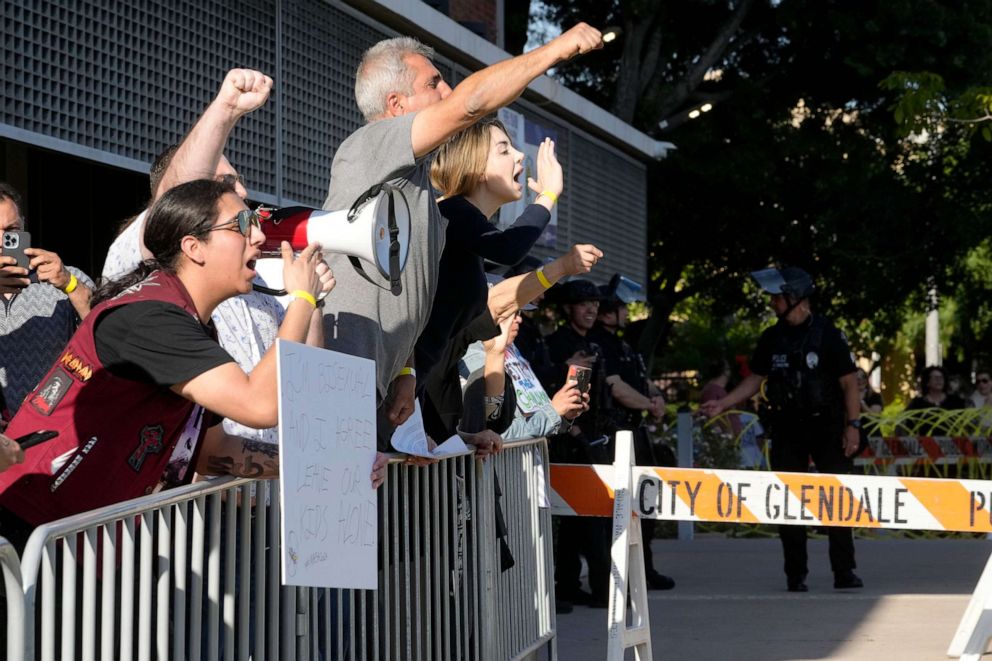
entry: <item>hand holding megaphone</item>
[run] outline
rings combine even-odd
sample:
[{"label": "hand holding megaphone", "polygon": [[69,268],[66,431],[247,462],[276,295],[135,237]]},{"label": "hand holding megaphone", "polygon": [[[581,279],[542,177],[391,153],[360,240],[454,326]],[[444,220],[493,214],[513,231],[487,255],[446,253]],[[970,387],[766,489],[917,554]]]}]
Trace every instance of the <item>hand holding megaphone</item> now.
[{"label": "hand holding megaphone", "polygon": [[[266,241],[262,248],[263,253],[273,254],[287,242],[292,250],[303,250],[305,246],[316,244],[323,254],[336,253],[348,255],[353,266],[360,275],[377,286],[384,287],[366,274],[362,263],[370,264],[385,279],[389,281],[389,288],[396,296],[401,291],[400,275],[404,269],[409,249],[410,233],[409,209],[403,196],[399,191],[387,185],[376,185],[360,197],[349,210],[327,211],[301,207],[293,207],[274,210],[267,214],[263,224]],[[263,258],[255,265],[266,286],[255,285],[255,290],[279,296],[292,289],[288,286],[282,286],[282,265]]]},{"label": "hand holding megaphone", "polygon": [[283,283],[287,292],[302,291],[306,292],[315,298],[321,298],[332,290],[335,284],[333,274],[323,259],[319,244],[311,243],[295,258],[290,242],[282,241],[281,248],[283,267]]}]

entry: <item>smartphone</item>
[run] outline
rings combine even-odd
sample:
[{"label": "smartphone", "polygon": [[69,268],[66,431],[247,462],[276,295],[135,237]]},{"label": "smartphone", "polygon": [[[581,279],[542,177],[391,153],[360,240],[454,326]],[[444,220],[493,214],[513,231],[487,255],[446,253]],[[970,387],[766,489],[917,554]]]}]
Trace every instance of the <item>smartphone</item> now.
[{"label": "smartphone", "polygon": [[580,392],[584,394],[588,392],[591,384],[592,368],[575,365],[569,365],[567,376],[567,381],[575,382]]},{"label": "smartphone", "polygon": [[30,448],[52,439],[59,435],[59,431],[43,430],[39,430],[22,436],[14,440],[19,444],[22,450],[26,450]]},{"label": "smartphone", "polygon": [[31,246],[31,236],[29,232],[17,230],[8,230],[3,232],[2,240],[0,244],[4,256],[14,257],[16,261],[16,265],[29,270],[30,257],[23,252]]}]

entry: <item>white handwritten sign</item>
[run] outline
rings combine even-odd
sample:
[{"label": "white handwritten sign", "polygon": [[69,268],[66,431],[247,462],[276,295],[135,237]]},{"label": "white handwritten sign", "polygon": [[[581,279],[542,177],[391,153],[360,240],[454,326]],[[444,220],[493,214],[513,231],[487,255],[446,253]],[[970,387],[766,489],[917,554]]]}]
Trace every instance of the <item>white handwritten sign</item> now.
[{"label": "white handwritten sign", "polygon": [[377,499],[369,478],[376,451],[375,398],[375,361],[281,340],[277,340],[279,414],[282,564],[283,585],[369,589],[377,587]]}]

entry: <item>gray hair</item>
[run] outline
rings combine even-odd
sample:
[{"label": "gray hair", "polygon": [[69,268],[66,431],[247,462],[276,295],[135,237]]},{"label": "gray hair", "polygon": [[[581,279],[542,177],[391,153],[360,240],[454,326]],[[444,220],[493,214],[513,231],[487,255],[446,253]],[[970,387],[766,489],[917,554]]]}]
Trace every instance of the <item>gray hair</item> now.
[{"label": "gray hair", "polygon": [[378,42],[364,53],[356,73],[355,94],[358,107],[368,122],[381,118],[386,112],[386,99],[389,94],[395,92],[407,95],[412,94],[415,72],[408,67],[404,57],[411,55],[421,55],[428,59],[434,58],[434,50],[411,37],[399,37]]}]

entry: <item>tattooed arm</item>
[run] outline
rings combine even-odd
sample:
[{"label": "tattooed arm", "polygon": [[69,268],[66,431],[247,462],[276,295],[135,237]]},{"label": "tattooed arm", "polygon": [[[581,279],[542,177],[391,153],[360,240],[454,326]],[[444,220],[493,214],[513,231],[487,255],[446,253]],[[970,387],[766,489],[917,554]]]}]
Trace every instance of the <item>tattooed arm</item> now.
[{"label": "tattooed arm", "polygon": [[224,432],[222,425],[218,424],[208,429],[198,456],[196,471],[202,475],[234,475],[240,477],[267,479],[279,478],[279,447],[274,444],[229,435]]}]

